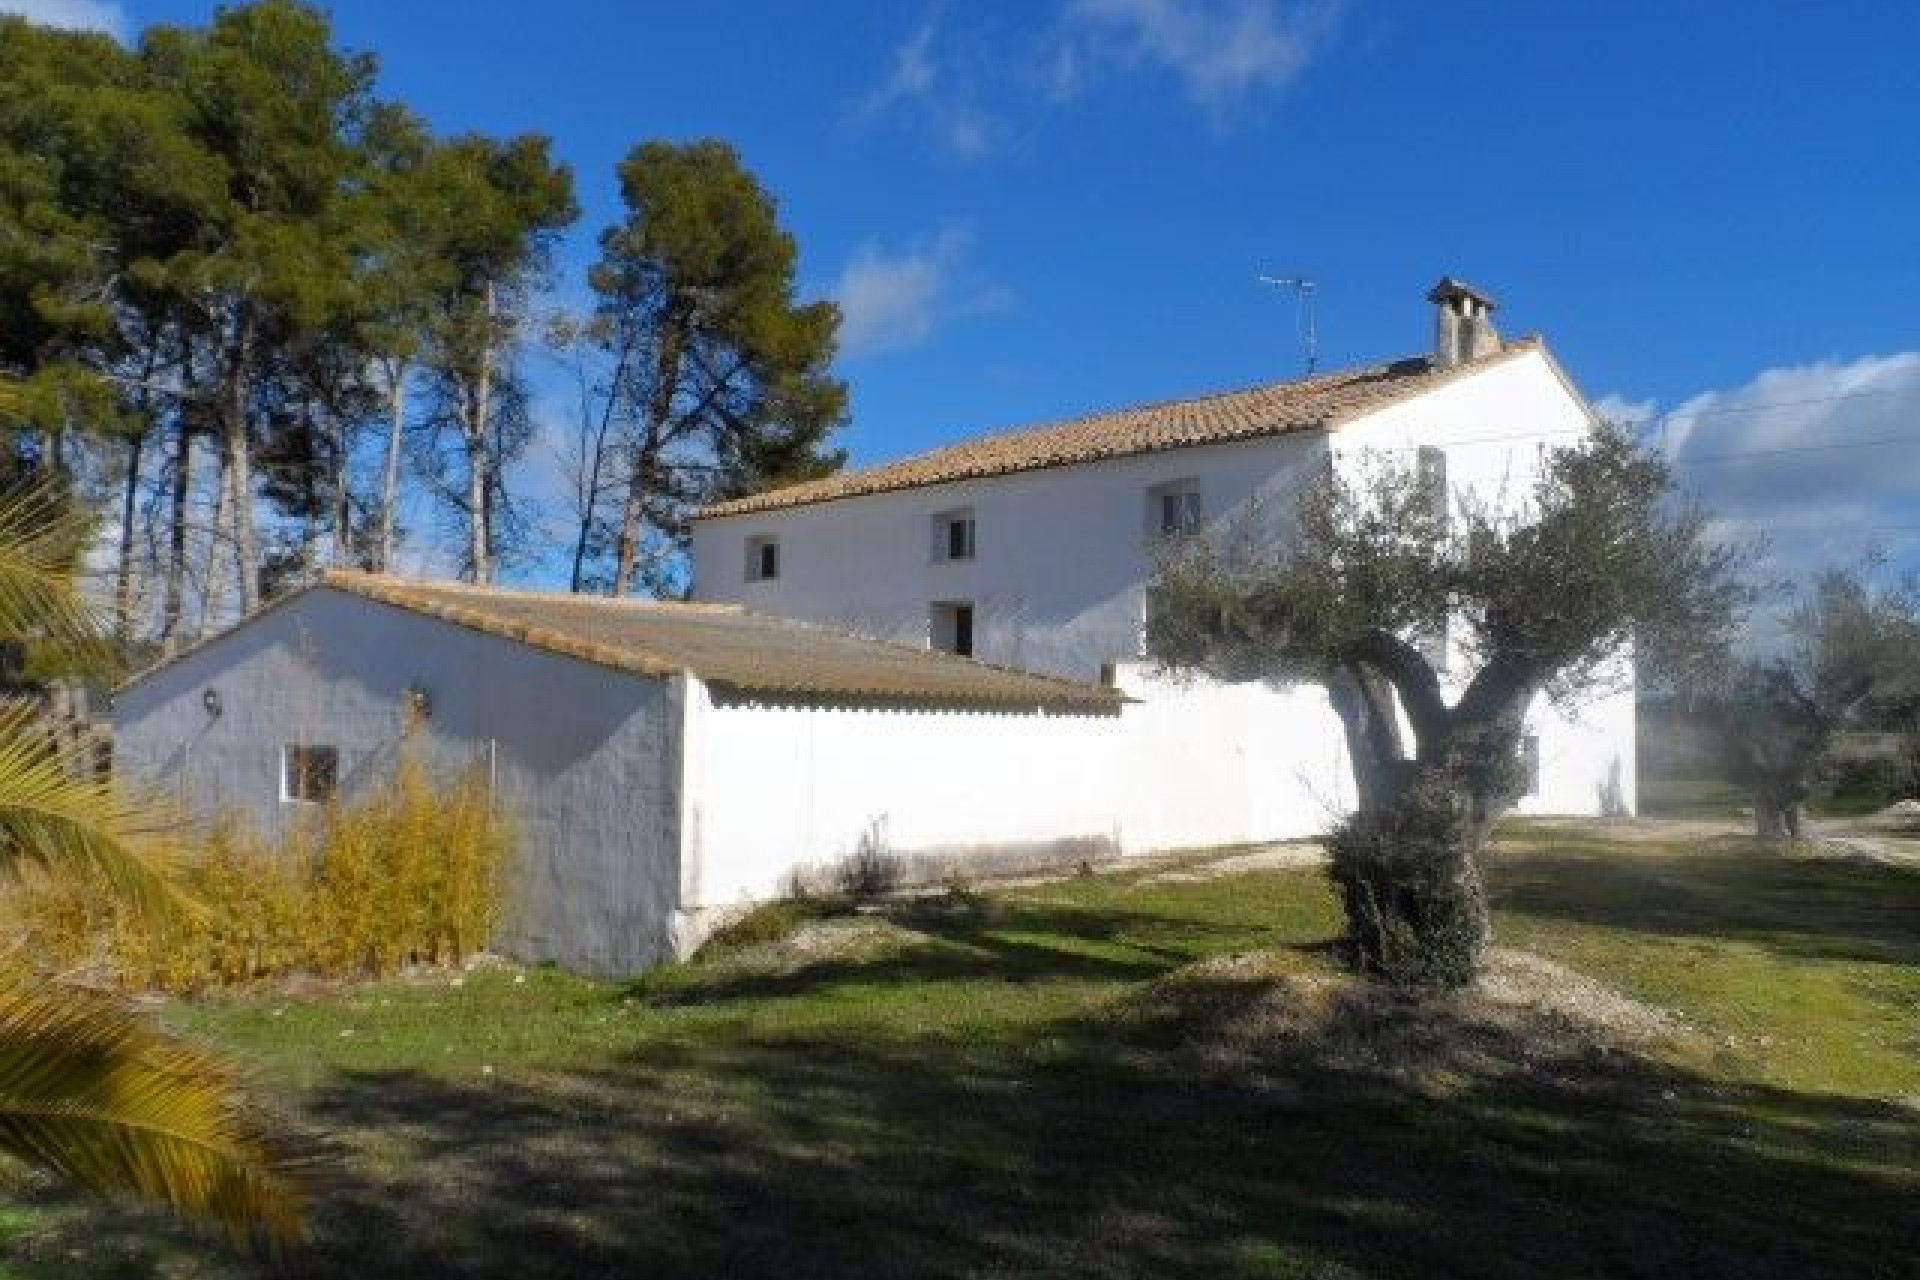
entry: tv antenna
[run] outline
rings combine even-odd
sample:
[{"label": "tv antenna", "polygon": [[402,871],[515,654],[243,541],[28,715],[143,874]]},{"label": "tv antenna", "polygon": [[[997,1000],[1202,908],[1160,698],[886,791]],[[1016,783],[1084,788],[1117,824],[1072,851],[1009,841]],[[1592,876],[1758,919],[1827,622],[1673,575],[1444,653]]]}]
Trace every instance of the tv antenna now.
[{"label": "tv antenna", "polygon": [[1317,281],[1305,275],[1283,276],[1262,275],[1257,277],[1258,283],[1291,291],[1296,297],[1296,329],[1302,345],[1306,377],[1311,377],[1316,371],[1319,353],[1318,346],[1316,303]]}]

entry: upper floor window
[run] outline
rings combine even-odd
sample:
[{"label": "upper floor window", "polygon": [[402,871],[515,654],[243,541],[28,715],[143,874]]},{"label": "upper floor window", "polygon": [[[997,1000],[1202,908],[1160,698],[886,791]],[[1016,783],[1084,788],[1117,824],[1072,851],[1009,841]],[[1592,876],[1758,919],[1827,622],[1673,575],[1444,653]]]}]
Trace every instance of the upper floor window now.
[{"label": "upper floor window", "polygon": [[932,519],[932,552],[935,562],[968,561],[975,558],[975,519],[970,509],[938,513]]},{"label": "upper floor window", "polygon": [[767,581],[779,578],[781,570],[780,540],[770,535],[752,537],[747,540],[745,575],[747,581]]},{"label": "upper floor window", "polygon": [[1203,517],[1200,488],[1197,480],[1187,479],[1159,485],[1149,491],[1149,525],[1152,532],[1164,538],[1198,533],[1202,527]]},{"label": "upper floor window", "polygon": [[1450,509],[1450,494],[1447,470],[1447,456],[1442,449],[1431,446],[1421,446],[1417,456],[1417,478],[1431,514],[1439,520],[1447,520]]},{"label": "upper floor window", "polygon": [[333,799],[337,789],[339,758],[338,748],[330,745],[290,745],[283,747],[281,766],[281,801],[286,802],[324,803]]}]

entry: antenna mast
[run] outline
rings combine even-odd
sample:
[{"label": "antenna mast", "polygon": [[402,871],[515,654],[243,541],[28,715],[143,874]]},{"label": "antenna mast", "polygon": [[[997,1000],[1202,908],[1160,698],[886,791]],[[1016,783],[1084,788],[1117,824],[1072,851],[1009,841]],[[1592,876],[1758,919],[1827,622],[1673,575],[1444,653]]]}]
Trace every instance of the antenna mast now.
[{"label": "antenna mast", "polygon": [[1302,344],[1306,377],[1311,377],[1316,372],[1319,354],[1318,345],[1316,303],[1317,281],[1310,277],[1299,275],[1281,277],[1261,275],[1256,278],[1262,284],[1291,291],[1296,296],[1296,328]]}]

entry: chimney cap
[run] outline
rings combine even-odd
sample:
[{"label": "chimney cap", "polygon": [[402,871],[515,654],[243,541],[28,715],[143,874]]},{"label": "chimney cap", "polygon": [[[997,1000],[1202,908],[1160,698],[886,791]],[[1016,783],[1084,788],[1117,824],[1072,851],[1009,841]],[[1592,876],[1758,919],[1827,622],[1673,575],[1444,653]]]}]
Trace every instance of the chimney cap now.
[{"label": "chimney cap", "polygon": [[1457,300],[1467,300],[1476,303],[1482,310],[1493,311],[1497,305],[1490,295],[1477,287],[1450,276],[1445,276],[1432,288],[1427,296],[1429,302],[1442,305]]}]

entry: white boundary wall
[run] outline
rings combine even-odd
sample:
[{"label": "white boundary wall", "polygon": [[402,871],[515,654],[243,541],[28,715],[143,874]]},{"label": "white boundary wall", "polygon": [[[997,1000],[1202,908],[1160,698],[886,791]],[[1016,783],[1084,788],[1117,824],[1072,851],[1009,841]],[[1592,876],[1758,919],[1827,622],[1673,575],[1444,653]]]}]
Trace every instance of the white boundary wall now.
[{"label": "white boundary wall", "polygon": [[864,834],[879,823],[888,847],[930,874],[949,861],[969,872],[985,873],[1111,857],[1120,851],[1119,780],[1124,739],[1121,716],[1034,710],[860,706],[821,700],[768,700],[718,692],[689,680],[682,733],[681,904],[688,913],[723,910],[785,894],[795,873],[818,875],[856,850]]}]

